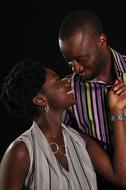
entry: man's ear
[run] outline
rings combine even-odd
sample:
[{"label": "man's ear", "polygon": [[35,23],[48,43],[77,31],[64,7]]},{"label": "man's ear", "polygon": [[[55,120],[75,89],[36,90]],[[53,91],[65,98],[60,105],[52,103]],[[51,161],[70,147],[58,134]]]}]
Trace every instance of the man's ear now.
[{"label": "man's ear", "polygon": [[107,41],[105,34],[101,34],[99,41],[100,46],[104,46],[105,45],[106,47]]},{"label": "man's ear", "polygon": [[47,104],[47,100],[45,96],[41,94],[39,94],[32,99],[33,103],[39,106],[45,106]]}]

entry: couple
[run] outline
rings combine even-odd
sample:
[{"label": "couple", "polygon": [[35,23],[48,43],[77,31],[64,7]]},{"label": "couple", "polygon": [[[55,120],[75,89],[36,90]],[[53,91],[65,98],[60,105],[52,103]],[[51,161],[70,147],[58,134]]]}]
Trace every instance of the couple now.
[{"label": "couple", "polygon": [[55,72],[42,66],[41,62],[27,59],[14,66],[7,76],[3,85],[1,96],[3,103],[10,112],[22,117],[30,119],[33,121],[32,126],[25,132],[12,142],[5,153],[1,162],[0,169],[0,190],[20,190],[25,189],[38,190],[42,189],[51,190],[77,190],[81,189],[90,190],[96,190],[97,188],[96,176],[95,171],[96,171],[105,178],[115,184],[122,187],[126,187],[126,150],[125,146],[126,142],[126,132],[124,110],[126,106],[126,87],[121,77],[116,80],[109,92],[109,99],[108,99],[110,110],[110,117],[113,128],[114,136],[114,145],[113,162],[108,155],[92,138],[81,132],[80,133],[73,129],[62,124],[62,112],[68,107],[76,103],[69,81],[61,80]]}]

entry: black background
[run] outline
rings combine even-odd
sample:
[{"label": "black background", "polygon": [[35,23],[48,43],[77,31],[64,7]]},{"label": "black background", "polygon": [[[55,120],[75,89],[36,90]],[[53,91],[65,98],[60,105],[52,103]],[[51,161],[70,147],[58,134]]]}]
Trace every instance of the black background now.
[{"label": "black background", "polygon": [[[27,57],[36,58],[41,59],[46,66],[51,68],[55,70],[62,77],[70,72],[70,70],[67,64],[63,59],[60,53],[58,43],[58,30],[61,23],[65,15],[74,10],[79,10],[81,9],[91,11],[97,14],[103,22],[104,30],[107,36],[108,40],[108,44],[113,48],[123,54],[126,54],[126,15],[125,6],[119,2],[110,2],[113,4],[109,5],[110,1],[87,1],[82,0],[70,1],[69,0],[65,1],[28,1],[26,0],[25,2],[17,0],[18,1],[8,1],[1,3],[0,8],[0,44],[1,48],[0,79],[0,88],[4,79],[4,78],[12,67],[20,60]],[[4,152],[12,140],[16,139],[15,138],[29,127],[29,122],[15,117],[9,114],[5,109],[0,102],[0,159]]]}]

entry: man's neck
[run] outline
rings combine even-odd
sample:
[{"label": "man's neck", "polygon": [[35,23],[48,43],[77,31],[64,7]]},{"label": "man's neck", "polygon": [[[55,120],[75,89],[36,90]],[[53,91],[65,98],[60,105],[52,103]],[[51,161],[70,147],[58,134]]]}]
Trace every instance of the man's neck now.
[{"label": "man's neck", "polygon": [[95,78],[99,81],[102,81],[106,83],[110,83],[114,81],[116,78],[116,74],[114,68],[114,66],[111,53],[108,49],[108,51],[106,51],[106,65],[103,69],[100,75],[97,77]]}]

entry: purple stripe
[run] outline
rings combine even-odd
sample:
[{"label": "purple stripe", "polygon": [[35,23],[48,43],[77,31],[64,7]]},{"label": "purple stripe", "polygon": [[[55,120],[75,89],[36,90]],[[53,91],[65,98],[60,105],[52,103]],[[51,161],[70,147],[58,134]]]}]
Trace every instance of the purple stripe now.
[{"label": "purple stripe", "polygon": [[[81,101],[80,96],[81,98],[80,94],[79,83],[77,83],[76,86],[75,90],[76,92],[77,105],[78,107],[77,106],[78,110],[78,113],[76,110],[76,117],[79,125],[82,130],[86,129],[85,130],[87,133],[88,131],[86,130],[89,130],[85,128],[87,127],[83,128],[81,124],[82,123],[83,125],[84,123],[83,116],[82,112],[83,113]],[[80,116],[80,121],[79,119]],[[79,117],[78,115],[79,113]],[[81,120],[81,123],[80,122]]]},{"label": "purple stripe", "polygon": [[126,63],[123,57],[119,54],[120,60],[121,60],[121,64],[123,68],[124,73],[126,70]]}]

